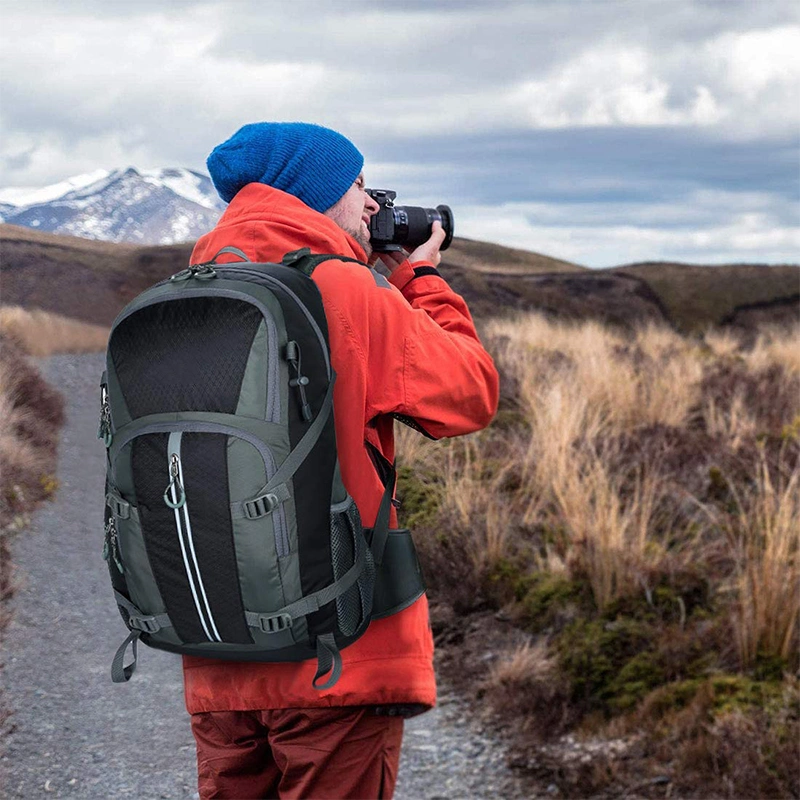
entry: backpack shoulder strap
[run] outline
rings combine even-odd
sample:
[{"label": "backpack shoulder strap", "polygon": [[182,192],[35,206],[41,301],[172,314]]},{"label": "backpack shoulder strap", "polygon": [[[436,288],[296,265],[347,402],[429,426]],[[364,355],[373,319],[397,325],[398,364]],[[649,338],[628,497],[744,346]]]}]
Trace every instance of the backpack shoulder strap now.
[{"label": "backpack shoulder strap", "polygon": [[305,247],[285,254],[281,261],[281,265],[294,267],[310,277],[314,269],[321,263],[328,260],[336,260],[357,263],[370,269],[372,268],[366,263],[357,259],[336,254],[312,254],[310,248]]}]

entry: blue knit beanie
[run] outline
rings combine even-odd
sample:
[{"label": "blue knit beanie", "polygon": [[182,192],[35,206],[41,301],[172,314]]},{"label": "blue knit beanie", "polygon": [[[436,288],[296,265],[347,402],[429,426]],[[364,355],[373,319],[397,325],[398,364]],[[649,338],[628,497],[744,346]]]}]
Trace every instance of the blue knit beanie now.
[{"label": "blue knit beanie", "polygon": [[347,191],[361,172],[364,160],[362,155],[348,139],[333,130],[313,124],[260,122],[243,126],[231,138],[214,148],[206,163],[213,183],[223,201],[230,202],[237,192],[246,185],[253,182],[263,183],[293,195],[317,211],[324,212],[338,201]]}]

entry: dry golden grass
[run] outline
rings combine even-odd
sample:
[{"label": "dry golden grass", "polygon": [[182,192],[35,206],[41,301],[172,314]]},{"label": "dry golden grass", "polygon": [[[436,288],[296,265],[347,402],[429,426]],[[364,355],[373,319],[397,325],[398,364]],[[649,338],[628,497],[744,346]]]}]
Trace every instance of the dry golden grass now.
[{"label": "dry golden grass", "polygon": [[782,329],[769,329],[762,331],[757,338],[754,346],[745,356],[748,365],[755,370],[768,368],[773,365],[781,366],[790,374],[800,374],[800,323],[788,332]]},{"label": "dry golden grass", "polygon": [[[494,426],[467,437],[432,443],[400,427],[397,459],[436,484],[435,501],[420,551],[437,601],[450,604],[456,615],[496,608],[533,637],[530,643],[503,653],[476,680],[480,695],[499,716],[521,726],[527,739],[549,739],[580,724],[585,732],[610,715],[643,737],[651,724],[634,714],[663,689],[658,705],[671,704],[674,721],[654,729],[651,754],[631,761],[630,786],[636,789],[640,766],[669,775],[688,797],[695,785],[679,782],[670,765],[676,764],[711,796],[733,796],[750,782],[781,795],[796,762],[788,742],[797,734],[796,712],[783,720],[765,700],[798,665],[800,609],[800,405],[797,332],[766,331],[748,340],[728,331],[708,331],[703,342],[654,325],[628,334],[595,323],[569,324],[533,315],[486,322],[484,340],[501,373],[501,409]],[[690,698],[719,673],[728,688],[699,705]],[[401,499],[430,505],[422,482]],[[575,797],[596,791],[577,780]],[[469,623],[465,646],[476,625]]]},{"label": "dry golden grass", "polygon": [[737,513],[731,518],[722,518],[734,554],[736,606],[733,618],[739,652],[743,668],[752,666],[759,655],[778,656],[789,661],[796,660],[799,642],[800,605],[800,467],[796,467],[787,475],[775,480],[762,458],[757,468],[754,487],[745,497],[734,487],[730,487],[736,499]]},{"label": "dry golden grass", "polygon": [[[531,531],[551,531],[547,544],[533,551],[531,569],[567,572],[588,582],[599,610],[621,597],[648,590],[648,582],[671,560],[691,561],[694,540],[675,526],[688,524],[657,512],[667,497],[689,496],[679,472],[666,479],[656,445],[632,470],[629,453],[620,450],[622,443],[638,435],[645,446],[650,429],[684,430],[700,421],[705,434],[733,453],[754,445],[762,431],[749,395],[741,388],[725,401],[701,394],[705,371],[720,361],[744,364],[753,372],[778,364],[788,377],[795,368],[794,334],[766,332],[747,350],[733,333],[710,331],[700,349],[693,341],[663,327],[651,326],[627,335],[591,322],[576,324],[549,321],[536,313],[488,322],[487,343],[506,382],[506,394],[523,424],[509,431],[501,428],[430,446],[411,431],[401,431],[397,448],[401,464],[423,464],[443,481],[441,512],[448,536],[458,537],[476,576],[518,553],[520,538]],[[797,489],[796,477],[778,495],[760,473],[760,498],[737,523],[737,530],[747,530],[750,544],[740,583],[742,593],[747,589],[751,612],[742,618],[743,653],[757,646],[785,656],[788,621],[797,622],[798,603],[788,588],[797,577],[790,532],[800,516],[797,504],[791,506],[789,488]],[[783,623],[774,619],[780,606],[784,612]],[[761,634],[762,627],[783,633]]]},{"label": "dry golden grass", "polygon": [[746,441],[753,438],[758,432],[758,424],[756,418],[749,409],[747,401],[743,391],[739,390],[735,392],[729,403],[722,405],[713,397],[708,398],[703,409],[703,417],[706,429],[714,436],[720,436],[729,441],[733,449],[737,449]]},{"label": "dry golden grass", "polygon": [[[454,441],[446,450],[443,473],[445,488],[442,510],[452,522],[455,528],[468,542],[467,552],[474,570],[478,571],[495,563],[506,555],[511,528],[509,524],[510,503],[500,488],[508,471],[512,469],[512,464],[502,465],[489,477],[484,469],[479,437],[473,436]],[[476,527],[475,520],[481,520],[481,524]]]},{"label": "dry golden grass", "polygon": [[[564,403],[584,402],[597,423],[606,423],[617,433],[637,425],[660,423],[677,426],[683,424],[698,395],[698,384],[702,374],[702,364],[686,341],[672,330],[651,326],[638,330],[632,339],[597,322],[574,323],[552,322],[541,315],[521,315],[513,319],[491,320],[486,329],[490,338],[498,341],[497,359],[501,368],[518,380],[521,405],[534,415],[542,403],[542,388],[557,383]],[[631,358],[621,357],[630,351]]]},{"label": "dry golden grass", "polygon": [[102,326],[94,325],[71,319],[38,309],[27,309],[16,306],[2,306],[0,310],[0,333],[5,334],[19,343],[25,351],[34,356],[46,356],[61,353],[74,353],[97,352],[105,349],[108,338],[109,330]]}]

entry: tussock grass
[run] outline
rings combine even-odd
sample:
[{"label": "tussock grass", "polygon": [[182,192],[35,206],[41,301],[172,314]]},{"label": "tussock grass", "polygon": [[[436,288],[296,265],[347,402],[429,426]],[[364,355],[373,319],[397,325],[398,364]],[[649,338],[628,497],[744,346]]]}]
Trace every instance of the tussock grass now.
[{"label": "tussock grass", "polygon": [[728,535],[734,559],[735,608],[733,618],[737,644],[743,668],[753,667],[759,655],[777,656],[789,662],[797,653],[800,616],[800,472],[797,468],[774,479],[763,457],[758,465],[754,484],[744,497],[732,486],[736,507],[735,514],[724,517],[722,523]]},{"label": "tussock grass", "polygon": [[34,356],[46,356],[61,353],[75,353],[96,352],[104,350],[107,343],[109,330],[104,327],[75,320],[38,309],[27,309],[17,306],[2,306],[0,310],[0,333],[16,341],[25,351]]},{"label": "tussock grass", "polygon": [[520,402],[530,414],[536,414],[541,404],[543,386],[558,384],[564,402],[583,401],[597,422],[607,423],[613,430],[620,431],[639,424],[682,425],[696,400],[702,366],[685,340],[669,329],[651,326],[638,330],[632,338],[594,321],[581,324],[551,322],[540,315],[527,315],[508,320],[495,320],[486,325],[488,336],[499,343],[497,354],[500,367],[514,378],[519,386]]},{"label": "tussock grass", "polygon": [[745,356],[748,365],[755,370],[766,369],[776,364],[790,374],[800,374],[800,323],[788,331],[780,329],[766,329],[759,334],[753,347]]}]

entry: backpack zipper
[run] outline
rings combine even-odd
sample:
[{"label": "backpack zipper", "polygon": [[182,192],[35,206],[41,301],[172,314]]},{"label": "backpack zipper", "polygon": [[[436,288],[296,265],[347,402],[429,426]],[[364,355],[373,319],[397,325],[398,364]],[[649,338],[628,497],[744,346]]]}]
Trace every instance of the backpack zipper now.
[{"label": "backpack zipper", "polygon": [[[195,551],[188,506],[184,486],[184,481],[180,457],[180,447],[182,432],[170,433],[167,446],[168,462],[171,480],[164,494],[165,503],[174,511],[177,532],[187,578],[201,624],[209,641],[223,642],[215,624],[203,583]],[[198,596],[198,589],[202,599],[202,605]]]}]

